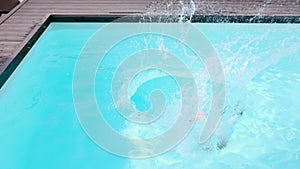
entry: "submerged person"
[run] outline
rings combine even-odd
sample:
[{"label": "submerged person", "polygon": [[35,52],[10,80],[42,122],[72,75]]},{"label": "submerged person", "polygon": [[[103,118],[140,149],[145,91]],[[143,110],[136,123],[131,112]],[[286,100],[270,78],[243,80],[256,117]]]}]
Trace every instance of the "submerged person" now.
[{"label": "submerged person", "polygon": [[[236,104],[234,108],[227,106],[224,110],[222,119],[217,128],[215,132],[211,137],[205,144],[204,142],[203,149],[206,150],[211,150],[215,149],[220,150],[224,149],[226,147],[229,140],[233,131],[233,128],[243,114],[245,112],[239,108],[239,104]],[[205,113],[201,112],[196,115],[191,117],[189,120],[190,122],[203,120],[206,118]]]},{"label": "submerged person", "polygon": [[215,134],[218,139],[217,145],[217,149],[220,150],[226,147],[229,140],[233,132],[233,128],[234,126],[238,121],[243,114],[245,112],[239,108],[237,104],[233,109],[232,111],[232,108],[229,108],[229,110],[225,110],[223,116],[223,117],[215,133]]}]

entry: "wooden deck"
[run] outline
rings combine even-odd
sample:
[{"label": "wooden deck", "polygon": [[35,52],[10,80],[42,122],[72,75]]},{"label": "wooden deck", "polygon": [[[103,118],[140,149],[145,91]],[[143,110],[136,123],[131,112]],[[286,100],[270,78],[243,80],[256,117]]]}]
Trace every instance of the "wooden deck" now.
[{"label": "wooden deck", "polygon": [[58,14],[62,13],[67,14],[83,14],[112,15],[118,15],[116,14],[129,15],[135,13],[142,13],[146,9],[150,2],[149,0],[26,0],[21,4],[19,5],[15,11],[11,11],[9,15],[0,18],[0,74],[3,70],[8,64],[15,56],[22,46],[24,41],[28,41],[28,37],[35,28],[40,25],[47,15],[51,14]]},{"label": "wooden deck", "polygon": [[[237,16],[300,16],[300,0],[194,0],[195,10],[195,15],[216,15]],[[171,11],[167,14],[171,14],[178,13],[182,12],[182,6],[187,6],[192,7],[191,0],[185,0],[183,4],[179,1],[155,0],[148,9],[153,10],[159,13],[162,11]]]},{"label": "wooden deck", "polygon": [[[26,0],[7,15],[0,18],[0,75],[10,62],[16,55],[33,34],[31,33],[39,27],[47,15],[52,14],[75,14],[116,15],[118,14],[127,15],[139,13],[164,14],[176,14],[180,13],[182,4],[177,0],[124,0]],[[219,15],[219,14],[231,16],[296,16],[300,18],[300,0],[199,0],[195,1],[195,14],[208,15]],[[185,0],[187,6],[191,6],[190,0]],[[174,12],[166,12],[170,9]]]}]

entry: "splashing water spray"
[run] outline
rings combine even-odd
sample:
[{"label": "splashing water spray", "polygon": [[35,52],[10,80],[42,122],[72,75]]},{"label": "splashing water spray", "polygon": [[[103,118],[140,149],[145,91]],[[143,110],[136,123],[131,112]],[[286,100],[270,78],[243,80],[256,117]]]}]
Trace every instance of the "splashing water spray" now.
[{"label": "splashing water spray", "polygon": [[[127,22],[132,20],[134,16],[123,17],[117,20],[100,28],[87,42],[82,50],[75,67],[73,81],[73,96],[76,112],[79,120],[84,130],[91,139],[102,148],[117,155],[130,158],[149,158],[167,152],[176,146],[187,136],[194,125],[189,119],[200,111],[198,110],[200,101],[199,94],[196,82],[197,76],[190,70],[189,61],[185,61],[175,54],[167,50],[164,44],[164,39],[173,39],[178,43],[191,49],[203,63],[209,75],[212,89],[212,95],[211,108],[199,138],[199,144],[204,143],[213,135],[222,117],[225,99],[225,81],[222,66],[216,52],[210,43],[200,31],[190,23],[196,8],[195,2],[191,0],[186,3],[185,1],[179,1],[180,6],[179,17],[176,22],[165,22],[164,17],[151,16],[147,18],[144,16],[139,17],[138,22],[128,24]],[[97,105],[97,100],[95,96],[95,84],[94,79],[99,66],[103,63],[104,57],[120,43],[140,36],[146,47],[142,47],[125,56],[122,56],[122,61],[118,64],[113,72],[113,77],[110,82],[111,84],[111,97],[116,110],[123,118],[132,123],[143,125],[147,125],[156,121],[162,114],[166,107],[167,97],[161,90],[153,90],[150,94],[149,99],[151,103],[150,109],[143,113],[139,112],[131,103],[130,98],[136,89],[130,89],[131,84],[141,85],[148,79],[141,80],[137,83],[134,82],[135,77],[145,77],[139,74],[152,70],[160,71],[174,79],[179,87],[181,94],[180,112],[174,124],[166,131],[160,135],[149,138],[143,138],[129,137],[121,134],[112,129],[102,116],[102,112]],[[157,40],[158,48],[153,47],[148,41],[147,37],[151,39],[156,36],[161,36]],[[158,73],[152,73],[152,79],[162,76]]]}]

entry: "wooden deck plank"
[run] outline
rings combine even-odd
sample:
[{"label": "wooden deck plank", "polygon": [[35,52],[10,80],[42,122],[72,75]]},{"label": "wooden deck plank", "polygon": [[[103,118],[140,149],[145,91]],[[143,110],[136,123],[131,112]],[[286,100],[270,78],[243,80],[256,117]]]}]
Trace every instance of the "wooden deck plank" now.
[{"label": "wooden deck plank", "polygon": [[42,0],[44,1],[37,0],[33,0],[28,3],[30,4],[35,4],[52,3],[61,3],[76,4],[80,3],[93,4],[102,4],[106,3],[117,4],[122,4],[124,2],[135,4],[143,3],[144,4],[150,4],[148,3],[152,1],[146,0],[101,0],[99,3],[99,0],[84,0],[86,1],[78,0],[74,0],[70,1],[66,0]]},{"label": "wooden deck plank", "polygon": [[116,7],[123,9],[123,8],[128,9],[136,9],[140,11],[140,10],[136,8],[139,7],[141,8],[146,6],[143,4],[135,4],[135,6],[132,6],[132,4],[122,4],[114,6],[113,6],[110,4],[103,4],[100,6],[92,6],[85,4],[71,4],[73,5],[65,4],[55,4],[51,5],[51,8],[49,8],[49,5],[35,5],[25,6],[21,9],[32,10],[30,9],[37,10],[61,9],[65,9],[66,10],[71,9],[75,10],[78,9],[83,10],[87,10],[84,8],[93,9],[116,9]]},{"label": "wooden deck plank", "polygon": [[5,37],[0,37],[0,41],[4,41],[3,42],[7,41],[11,42],[12,41],[17,41],[22,42],[25,38],[24,39],[25,36],[20,37],[16,36],[15,37],[9,36],[3,36]]}]

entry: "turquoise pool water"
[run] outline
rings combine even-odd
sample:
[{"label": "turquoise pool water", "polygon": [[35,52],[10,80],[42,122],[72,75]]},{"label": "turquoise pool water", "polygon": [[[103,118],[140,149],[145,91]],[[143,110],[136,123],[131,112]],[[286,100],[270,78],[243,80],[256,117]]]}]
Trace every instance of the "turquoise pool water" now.
[{"label": "turquoise pool water", "polygon": [[[226,80],[226,105],[233,107],[237,103],[244,113],[237,121],[224,132],[228,140],[226,147],[219,149],[213,139],[207,144],[201,146],[197,143],[203,121],[199,120],[187,137],[176,148],[156,157],[138,160],[120,157],[107,152],[102,149],[93,142],[82,129],[75,112],[72,95],[72,87],[73,75],[77,59],[83,47],[92,35],[105,24],[101,23],[51,23],[50,25],[11,76],[0,90],[0,164],[3,169],[10,168],[19,169],[28,168],[32,169],[39,168],[141,168],[145,169],[162,168],[203,168],[207,169],[220,168],[232,168],[236,169],[249,168],[277,169],[286,168],[297,169],[300,165],[300,115],[299,111],[300,99],[300,25],[294,24],[241,24],[193,23],[205,35],[217,52],[223,67]],[[166,94],[167,105],[164,113],[156,123],[147,125],[141,125],[129,122],[117,113],[111,94],[111,81],[116,68],[122,59],[137,50],[154,48],[172,53],[185,62],[195,76],[201,99],[200,110],[206,115],[211,104],[211,89],[209,77],[201,60],[196,57],[192,51],[174,40],[154,35],[145,34],[126,39],[115,46],[105,57],[98,69],[95,80],[95,93],[99,107],[102,111],[107,122],[116,132],[130,137],[147,138],[158,135],[166,131],[174,122],[179,112],[177,110],[180,105],[180,98],[179,89],[173,78],[161,72],[154,70],[150,70],[134,77],[128,94],[132,104],[142,113],[151,107],[148,96],[152,89],[159,89]],[[223,121],[229,120],[230,109],[224,116]]]}]

